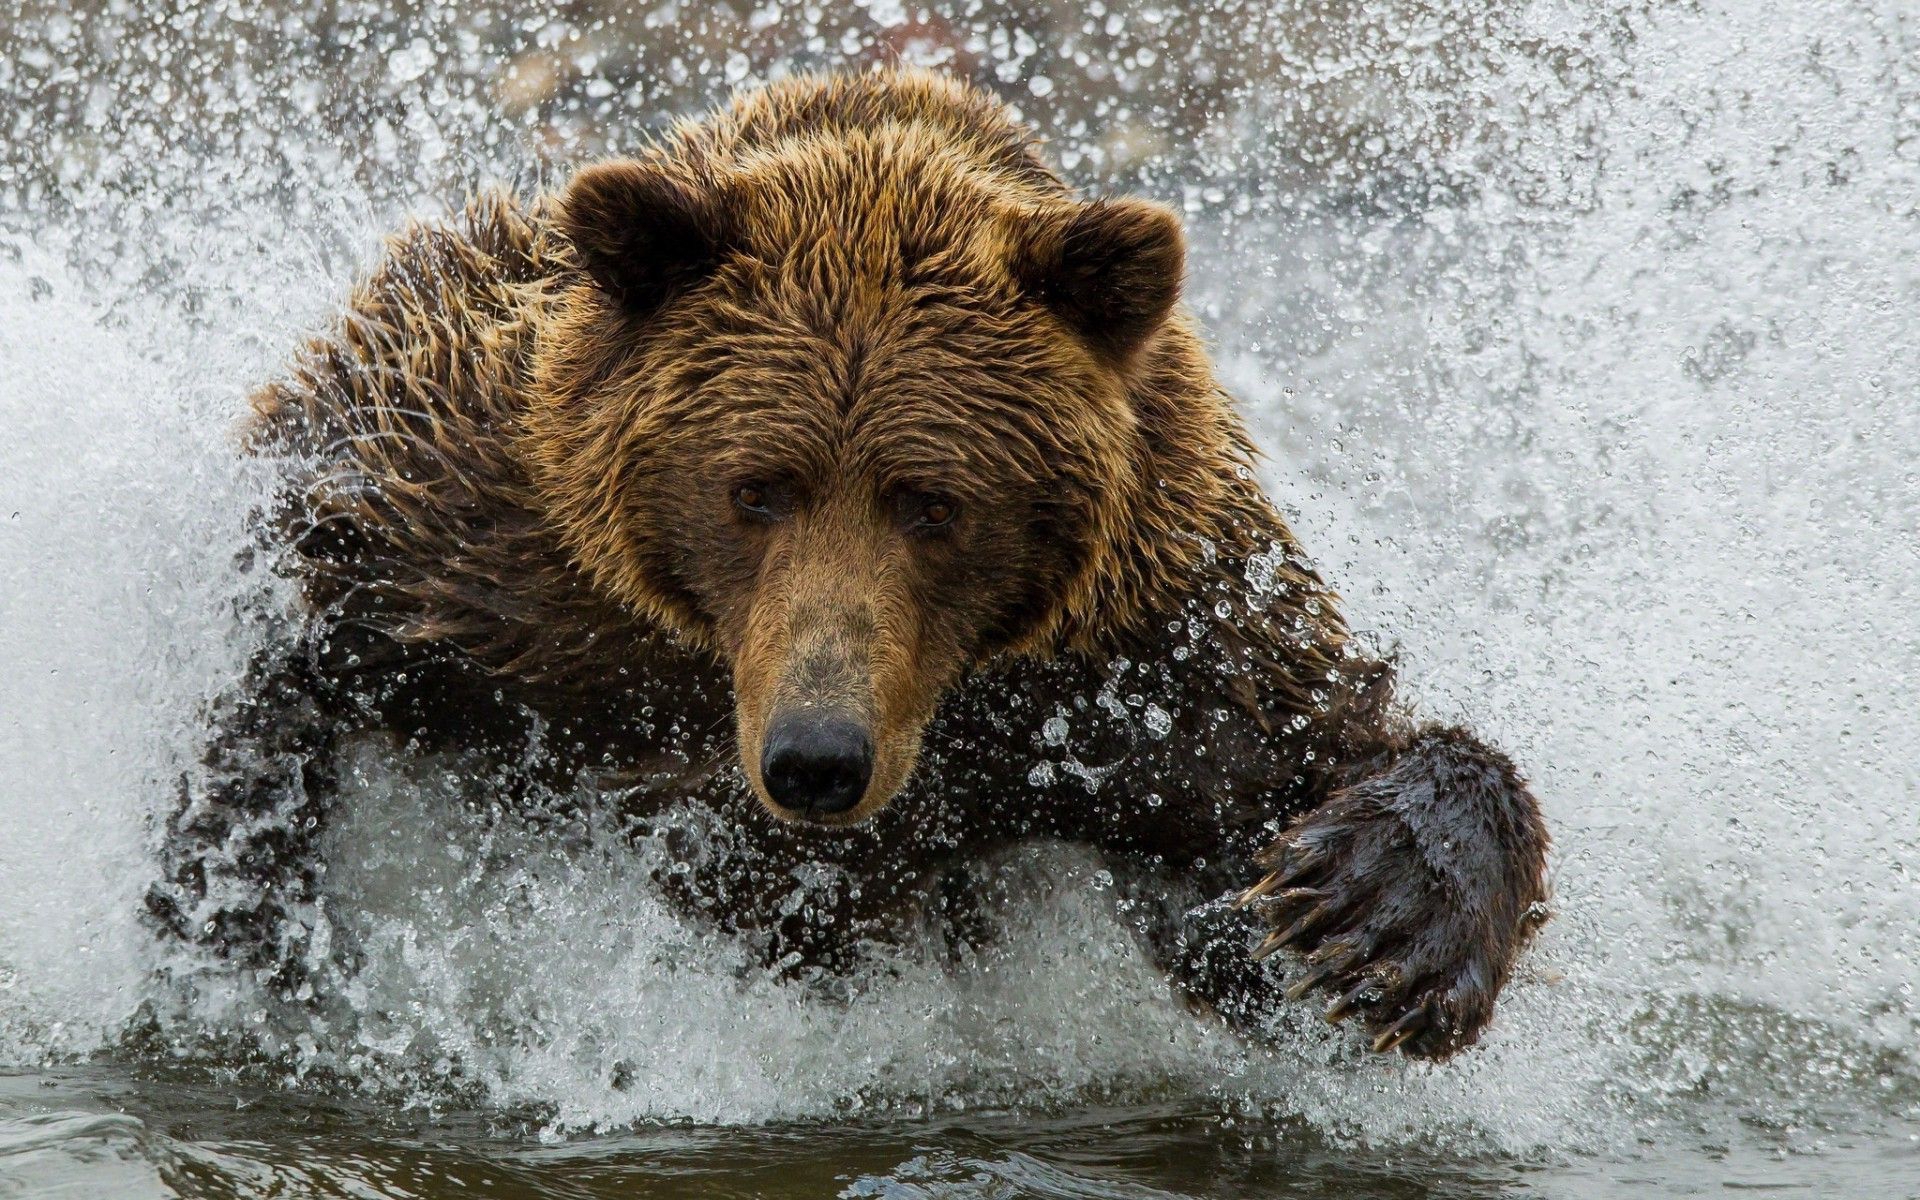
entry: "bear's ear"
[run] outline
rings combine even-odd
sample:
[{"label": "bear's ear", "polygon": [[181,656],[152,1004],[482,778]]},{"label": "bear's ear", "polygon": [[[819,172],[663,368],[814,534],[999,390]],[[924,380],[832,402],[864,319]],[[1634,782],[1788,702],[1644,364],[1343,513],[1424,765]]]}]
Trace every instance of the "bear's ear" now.
[{"label": "bear's ear", "polygon": [[1184,268],[1184,241],[1178,217],[1164,206],[1132,197],[1073,204],[1025,218],[1016,243],[1014,274],[1020,283],[1101,351],[1120,361],[1128,360],[1165,321],[1179,296]]},{"label": "bear's ear", "polygon": [[603,291],[633,315],[654,311],[672,295],[704,278],[718,263],[731,241],[725,202],[718,187],[698,185],[657,165],[631,160],[614,160],[589,167],[576,174],[561,200],[560,227],[578,253],[582,267]]}]

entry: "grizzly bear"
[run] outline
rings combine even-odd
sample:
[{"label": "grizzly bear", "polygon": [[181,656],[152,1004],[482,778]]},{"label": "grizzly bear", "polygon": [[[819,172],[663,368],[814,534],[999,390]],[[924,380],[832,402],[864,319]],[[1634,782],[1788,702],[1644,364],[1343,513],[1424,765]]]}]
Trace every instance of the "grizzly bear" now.
[{"label": "grizzly bear", "polygon": [[[775,83],[627,158],[587,166],[555,195],[480,194],[455,218],[402,231],[335,321],[256,400],[247,444],[284,466],[286,484],[264,525],[299,592],[298,632],[214,707],[212,732],[167,829],[153,920],[302,994],[319,894],[315,851],[346,739],[386,735],[401,749],[458,750],[526,783],[599,796],[635,830],[672,841],[677,865],[653,886],[789,975],[845,970],[868,945],[908,936],[982,857],[1026,839],[1066,839],[1101,855],[1148,951],[1184,998],[1256,1033],[1284,999],[1324,990],[1329,1020],[1358,1017],[1375,1048],[1439,1059],[1477,1040],[1545,903],[1547,838],[1535,801],[1508,760],[1461,729],[1419,725],[1394,701],[1392,665],[1351,638],[1335,599],[1254,479],[1254,450],[1180,300],[1185,244],[1174,213],[1140,198],[1080,199],[1041,158],[1032,135],[989,95],[927,72],[881,71]],[[1271,954],[1285,947],[1305,958],[1293,978]]]}]

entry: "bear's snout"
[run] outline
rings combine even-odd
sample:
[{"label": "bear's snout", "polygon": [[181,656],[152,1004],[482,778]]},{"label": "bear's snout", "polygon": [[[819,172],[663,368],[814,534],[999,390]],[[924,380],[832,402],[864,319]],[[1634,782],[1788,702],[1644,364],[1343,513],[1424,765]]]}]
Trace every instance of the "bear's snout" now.
[{"label": "bear's snout", "polygon": [[832,711],[803,710],[776,715],[768,729],[761,756],[761,777],[770,800],[794,816],[825,816],[843,813],[857,806],[866,791],[873,771],[874,745],[866,727],[847,714]]}]

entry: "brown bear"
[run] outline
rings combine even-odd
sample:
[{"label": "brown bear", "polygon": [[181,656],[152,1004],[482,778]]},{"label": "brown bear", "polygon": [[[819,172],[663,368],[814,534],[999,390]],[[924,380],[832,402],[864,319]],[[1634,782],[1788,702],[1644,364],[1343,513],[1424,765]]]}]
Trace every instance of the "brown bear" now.
[{"label": "brown bear", "polygon": [[[983,857],[1023,839],[1068,839],[1103,855],[1150,951],[1185,997],[1253,1030],[1282,998],[1325,989],[1331,1018],[1361,1017],[1375,1047],[1440,1058],[1476,1040],[1544,903],[1547,838],[1535,802],[1507,759],[1462,730],[1418,725],[1393,702],[1391,665],[1355,645],[1329,592],[1254,479],[1251,444],[1179,300],[1185,249],[1175,214],[1143,199],[1078,199],[1038,154],[1033,137],[991,96],[927,72],[883,71],[776,83],[624,159],[587,166],[557,195],[480,194],[456,217],[401,232],[341,315],[256,402],[250,447],[285,463],[287,486],[267,526],[301,592],[300,633],[216,707],[214,733],[167,832],[163,878],[148,897],[156,922],[299,987],[317,895],[313,849],[344,737],[385,733],[404,747],[462,750],[520,780],[603,797],[638,828],[672,841],[680,866],[657,883],[694,918],[739,936],[787,972],[838,970],[871,940],[903,937]],[[1291,984],[1271,954],[1284,946],[1306,960]]]}]

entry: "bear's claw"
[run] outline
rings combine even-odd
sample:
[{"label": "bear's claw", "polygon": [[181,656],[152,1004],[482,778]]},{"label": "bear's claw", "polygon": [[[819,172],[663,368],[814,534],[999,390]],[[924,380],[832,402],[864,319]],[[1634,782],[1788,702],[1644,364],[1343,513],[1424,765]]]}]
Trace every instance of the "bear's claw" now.
[{"label": "bear's claw", "polygon": [[1326,1020],[1330,1023],[1339,1024],[1363,1005],[1377,1002],[1382,993],[1380,987],[1370,979],[1354,987],[1340,997],[1324,1014]]},{"label": "bear's claw", "polygon": [[1424,1030],[1431,1021],[1433,1001],[1405,1013],[1395,1022],[1377,1035],[1371,1043],[1372,1050],[1379,1053],[1385,1053],[1400,1046]]},{"label": "bear's claw", "polygon": [[1268,931],[1250,953],[1261,960],[1286,947],[1304,956],[1308,970],[1284,991],[1290,1001],[1324,989],[1335,997],[1324,1016],[1335,1024],[1356,1016],[1364,1020],[1375,1052],[1398,1050],[1418,1058],[1442,1059],[1475,1042],[1492,1016],[1494,998],[1526,933],[1524,921],[1507,919],[1528,884],[1506,870],[1506,855],[1462,842],[1469,830],[1446,828],[1394,801],[1402,794],[1390,777],[1349,791],[1303,817],[1258,859],[1269,873],[1234,899],[1236,908],[1251,909]]},{"label": "bear's claw", "polygon": [[[1436,928],[1462,923],[1424,905],[1404,906],[1405,892],[1367,897],[1350,888],[1342,901],[1322,901],[1301,914],[1298,904],[1273,903],[1274,912],[1261,914],[1270,924],[1289,923],[1267,934],[1252,953],[1261,959],[1287,947],[1304,954],[1308,970],[1286,988],[1285,998],[1296,1001],[1315,991],[1328,990],[1335,998],[1325,1012],[1326,1020],[1337,1024],[1357,1016],[1365,1021],[1376,1053],[1401,1049],[1416,1057],[1443,1059],[1474,1040],[1492,1011],[1491,990],[1473,985],[1486,974],[1475,969],[1471,952],[1449,962],[1443,950],[1454,938],[1417,927],[1418,913],[1426,908]],[[1397,954],[1375,955],[1368,946],[1397,945]]]}]

